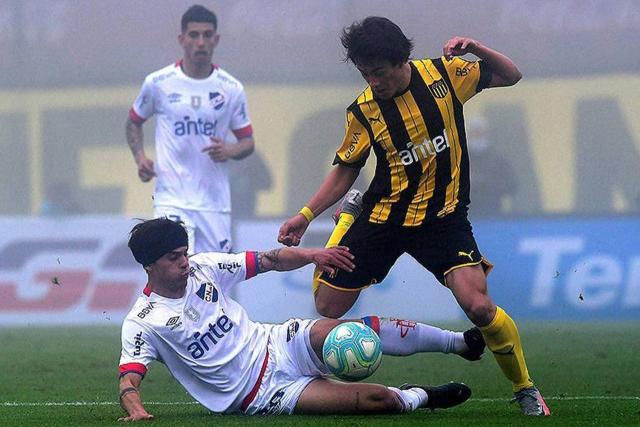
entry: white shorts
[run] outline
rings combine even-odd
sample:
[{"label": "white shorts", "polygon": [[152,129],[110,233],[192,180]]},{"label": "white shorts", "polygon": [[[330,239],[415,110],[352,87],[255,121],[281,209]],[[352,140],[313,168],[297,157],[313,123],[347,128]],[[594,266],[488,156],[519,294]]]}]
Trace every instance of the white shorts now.
[{"label": "white shorts", "polygon": [[154,208],[154,217],[166,217],[173,220],[177,220],[183,222],[187,231],[189,244],[189,255],[201,252],[224,252],[228,253],[232,250],[231,229],[231,217],[230,213],[184,209],[172,206],[156,206]]},{"label": "white shorts", "polygon": [[268,348],[269,354],[268,363],[257,395],[244,412],[247,415],[288,414],[292,414],[300,396],[308,384],[315,379],[328,375],[329,371],[319,359],[311,347],[310,338],[310,331],[316,320],[289,319],[286,323],[275,325],[263,325],[270,327]]}]

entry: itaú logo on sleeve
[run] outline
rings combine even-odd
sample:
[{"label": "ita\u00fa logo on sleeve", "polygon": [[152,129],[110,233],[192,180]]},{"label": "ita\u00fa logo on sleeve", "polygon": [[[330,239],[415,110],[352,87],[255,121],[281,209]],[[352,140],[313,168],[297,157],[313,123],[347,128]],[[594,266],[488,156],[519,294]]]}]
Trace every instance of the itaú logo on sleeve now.
[{"label": "ita\u00fa logo on sleeve", "polygon": [[208,121],[201,118],[192,118],[189,116],[184,116],[182,120],[174,123],[174,132],[176,136],[195,136],[200,135],[213,136],[215,133],[217,121],[213,122]]},{"label": "ita\u00fa logo on sleeve", "polygon": [[186,348],[194,359],[199,359],[220,341],[233,328],[233,324],[229,318],[225,315],[223,315],[214,323],[208,323],[208,328],[204,333],[197,332],[193,334],[194,341]]},{"label": "ita\u00fa logo on sleeve", "polygon": [[450,147],[448,136],[444,128],[442,135],[439,135],[430,140],[425,138],[420,144],[415,144],[411,141],[407,142],[406,146],[407,148],[398,152],[402,164],[406,166],[418,161],[435,155],[445,150]]}]

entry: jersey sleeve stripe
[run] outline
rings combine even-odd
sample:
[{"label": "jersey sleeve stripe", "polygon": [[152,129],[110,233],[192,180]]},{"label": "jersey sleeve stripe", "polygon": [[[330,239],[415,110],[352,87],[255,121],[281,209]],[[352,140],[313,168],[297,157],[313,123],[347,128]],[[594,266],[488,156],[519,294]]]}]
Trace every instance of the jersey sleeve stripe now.
[{"label": "jersey sleeve stripe", "polygon": [[249,279],[257,275],[257,252],[248,251],[244,254],[246,254],[246,279]]},{"label": "jersey sleeve stripe", "polygon": [[138,115],[135,111],[133,107],[131,107],[129,112],[129,116],[132,122],[136,123],[137,124],[141,124],[145,122],[146,120],[146,118],[144,118]]},{"label": "jersey sleeve stripe", "polygon": [[236,138],[239,139],[250,137],[253,135],[253,130],[251,125],[248,125],[242,128],[238,129],[231,130]]},{"label": "jersey sleeve stripe", "polygon": [[268,363],[269,355],[269,351],[267,349],[260,373],[256,382],[254,386],[250,392],[245,398],[242,402],[240,409],[244,413],[255,398],[260,388]]},{"label": "jersey sleeve stripe", "polygon": [[147,371],[146,366],[140,363],[135,363],[130,363],[124,364],[119,366],[119,378],[129,373],[135,373],[140,375],[144,377]]}]

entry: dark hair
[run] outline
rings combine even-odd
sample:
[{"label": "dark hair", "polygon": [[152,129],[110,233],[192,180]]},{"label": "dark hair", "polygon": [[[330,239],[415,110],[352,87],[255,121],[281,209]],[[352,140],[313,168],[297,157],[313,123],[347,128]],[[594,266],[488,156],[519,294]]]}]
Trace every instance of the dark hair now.
[{"label": "dark hair", "polygon": [[207,23],[211,23],[216,31],[217,29],[217,18],[215,14],[210,10],[200,5],[192,5],[183,15],[181,21],[181,30],[183,33],[186,31],[187,27],[190,22]]},{"label": "dark hair", "polygon": [[341,40],[342,44],[346,50],[344,59],[353,63],[370,63],[385,60],[395,66],[408,61],[413,45],[412,41],[408,39],[397,25],[385,17],[367,17],[362,21],[354,23],[342,31]]},{"label": "dark hair", "polygon": [[144,221],[135,225],[131,231],[128,246],[137,262],[144,266],[151,264],[169,252],[177,248],[184,246],[188,246],[188,238],[187,233],[182,223],[171,220],[165,217],[153,219]]}]

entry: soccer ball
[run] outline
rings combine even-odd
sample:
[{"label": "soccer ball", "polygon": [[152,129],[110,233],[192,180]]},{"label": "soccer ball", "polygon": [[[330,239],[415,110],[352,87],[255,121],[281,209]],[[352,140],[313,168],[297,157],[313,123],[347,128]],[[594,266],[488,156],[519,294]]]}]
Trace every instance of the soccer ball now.
[{"label": "soccer ball", "polygon": [[323,345],[323,355],[324,363],[335,376],[346,381],[358,381],[366,378],[373,374],[381,363],[382,355],[382,346],[379,338],[373,329],[361,323],[355,322],[347,322],[337,325],[327,336]]}]

